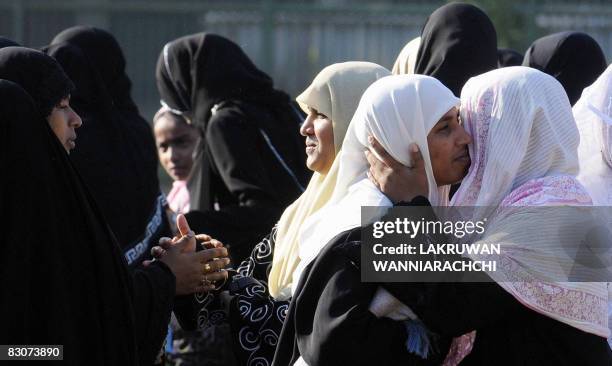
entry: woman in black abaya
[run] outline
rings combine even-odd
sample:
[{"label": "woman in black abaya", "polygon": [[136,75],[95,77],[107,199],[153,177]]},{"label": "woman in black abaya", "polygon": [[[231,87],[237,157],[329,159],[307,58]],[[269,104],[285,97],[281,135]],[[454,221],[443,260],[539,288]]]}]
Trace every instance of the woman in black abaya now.
[{"label": "woman in black abaya", "polygon": [[274,89],[270,77],[256,68],[239,46],[227,39],[213,34],[200,33],[178,39],[165,45],[158,61],[156,75],[162,102],[174,113],[183,115],[200,130],[201,141],[189,182],[191,213],[187,215],[191,225],[199,231],[220,239],[229,246],[234,262],[238,263],[250,254],[252,244],[265,235],[278,219],[283,209],[301,193],[308,182],[309,174],[304,166],[305,154],[298,127],[302,119],[292,107],[286,94]]},{"label": "woman in black abaya", "polygon": [[584,33],[568,31],[549,35],[535,40],[526,52],[522,65],[531,67],[544,72],[556,78],[564,88],[573,106],[577,102],[585,88],[593,83],[603,72],[607,66],[606,58],[599,44],[590,36]]},{"label": "woman in black abaya", "polygon": [[138,109],[130,95],[131,83],[125,71],[125,60],[119,44],[111,34],[98,28],[78,26],[63,31],[55,37],[45,52],[57,59],[76,86],[71,103],[84,122],[78,133],[79,142],[71,154],[71,159],[92,193],[118,240],[129,265],[134,268],[147,258],[152,243],[156,245],[160,236],[172,236],[164,210],[165,200],[160,191],[157,173],[157,154],[150,125],[139,115]]},{"label": "woman in black abaya", "polygon": [[[0,180],[0,198],[2,230],[0,265],[1,291],[0,311],[6,316],[0,341],[4,344],[60,344],[64,346],[64,363],[72,365],[100,365],[113,364],[136,365],[138,360],[128,274],[112,235],[104,223],[68,159],[66,152],[40,114],[32,98],[19,86],[3,79],[0,83],[0,131],[3,142],[0,155],[0,164],[13,178]],[[53,84],[48,91],[60,91],[67,85]]]},{"label": "woman in black abaya", "polygon": [[2,180],[1,204],[3,226],[1,276],[2,309],[9,319],[2,337],[3,344],[64,344],[64,358],[71,364],[151,364],[163,340],[175,293],[184,294],[202,290],[202,265],[210,251],[190,253],[195,249],[174,251],[174,259],[162,259],[151,264],[145,269],[138,269],[130,276],[115,238],[83,181],[68,159],[66,144],[51,127],[52,116],[74,113],[66,102],[75,86],[54,59],[38,51],[20,47],[0,49],[0,78],[9,79],[29,94],[32,102],[19,104],[8,97],[1,100],[3,131],[6,135],[0,162],[15,179]]}]

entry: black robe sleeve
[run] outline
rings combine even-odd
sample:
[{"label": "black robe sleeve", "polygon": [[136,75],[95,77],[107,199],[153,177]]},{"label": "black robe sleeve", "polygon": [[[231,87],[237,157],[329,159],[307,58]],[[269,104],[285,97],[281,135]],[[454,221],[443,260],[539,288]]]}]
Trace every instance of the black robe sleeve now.
[{"label": "black robe sleeve", "polygon": [[176,280],[174,275],[169,268],[162,261],[156,261],[146,267],[141,267],[133,271],[133,281],[134,285],[133,304],[138,352],[141,365],[152,365],[166,335],[172,309],[175,292]]}]

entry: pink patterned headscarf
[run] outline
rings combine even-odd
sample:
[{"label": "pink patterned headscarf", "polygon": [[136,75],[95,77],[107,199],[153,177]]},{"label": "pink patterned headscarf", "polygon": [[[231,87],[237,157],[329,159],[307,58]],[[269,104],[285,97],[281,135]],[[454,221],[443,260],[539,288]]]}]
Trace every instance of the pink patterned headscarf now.
[{"label": "pink patterned headscarf", "polygon": [[[573,259],[550,251],[551,243],[562,229],[571,219],[551,210],[551,214],[542,215],[540,211],[528,209],[537,206],[578,206],[591,205],[591,199],[584,187],[576,180],[579,166],[577,152],[579,136],[568,99],[561,85],[553,78],[539,71],[524,67],[511,67],[492,71],[470,79],[462,91],[462,117],[467,131],[472,135],[474,142],[470,149],[472,164],[465,179],[451,202],[451,206],[479,206],[475,215],[488,218],[489,224],[481,242],[502,242],[502,258],[498,270],[489,274],[497,283],[525,306],[537,312],[586,332],[605,337],[609,335],[607,312],[607,282],[559,282],[559,268],[572,263]],[[541,273],[552,276],[538,276],[528,269],[534,265],[547,270]],[[477,260],[487,260],[486,256],[472,256]]]}]

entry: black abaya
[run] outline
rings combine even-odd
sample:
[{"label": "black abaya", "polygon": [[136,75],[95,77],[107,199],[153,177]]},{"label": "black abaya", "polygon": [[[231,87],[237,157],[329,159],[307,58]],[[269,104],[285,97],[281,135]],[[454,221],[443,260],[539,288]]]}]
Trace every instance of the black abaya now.
[{"label": "black abaya", "polygon": [[33,101],[20,86],[7,81],[0,81],[0,128],[2,141],[0,164],[11,175],[0,181],[0,199],[2,228],[0,266],[1,312],[5,317],[0,338],[1,344],[60,344],[64,346],[64,364],[75,365],[138,365],[138,359],[131,299],[131,288],[127,270],[116,242],[68,159],[65,151],[43,118],[39,116]]},{"label": "black abaya", "polygon": [[[167,266],[160,262],[141,270],[137,270],[130,276],[114,235],[110,230],[100,210],[57,139],[51,131],[45,118],[57,103],[71,92],[73,85],[57,61],[41,52],[21,47],[8,47],[0,51],[0,75],[16,83],[32,96],[34,106],[23,111],[35,115],[36,121],[23,117],[28,128],[43,128],[43,144],[22,131],[6,138],[10,149],[2,157],[14,165],[20,163],[24,155],[18,151],[18,141],[26,141],[28,153],[35,151],[40,160],[26,160],[14,171],[15,181],[4,180],[2,206],[8,215],[18,212],[23,216],[17,227],[28,225],[32,227],[30,241],[23,245],[28,254],[22,260],[37,263],[33,268],[34,273],[28,281],[42,281],[42,304],[31,311],[26,311],[28,318],[37,319],[44,316],[49,317],[49,325],[42,319],[42,327],[50,326],[42,334],[50,340],[66,340],[61,342],[41,342],[37,344],[63,344],[72,348],[74,364],[118,364],[151,363],[161,344],[172,307],[175,290],[175,277]],[[30,325],[22,326],[15,324],[23,339],[36,339],[38,331]],[[8,266],[7,273],[13,278],[23,266],[27,272],[28,266],[8,255],[15,263]],[[15,304],[28,310],[29,293],[24,293],[15,297]],[[41,307],[46,305],[47,297],[54,297],[47,311]],[[15,236],[7,239],[6,246],[14,245]],[[91,325],[91,335],[85,331],[90,322],[100,323]],[[57,253],[48,254],[47,248],[57,249]],[[66,319],[66,328],[61,327],[61,319]],[[13,171],[7,162],[7,171]],[[29,284],[23,284],[32,288],[39,288]],[[88,353],[91,360],[86,363]],[[10,118],[8,112],[3,118]],[[109,347],[117,350],[106,351]],[[8,218],[1,222],[11,222]]]}]

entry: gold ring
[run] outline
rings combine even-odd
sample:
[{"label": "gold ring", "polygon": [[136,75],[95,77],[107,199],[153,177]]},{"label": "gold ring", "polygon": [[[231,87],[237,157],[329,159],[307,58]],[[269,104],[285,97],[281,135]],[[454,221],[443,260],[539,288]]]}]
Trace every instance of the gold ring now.
[{"label": "gold ring", "polygon": [[211,272],[211,268],[210,264],[206,263],[205,263],[203,267],[203,273],[205,274]]}]

